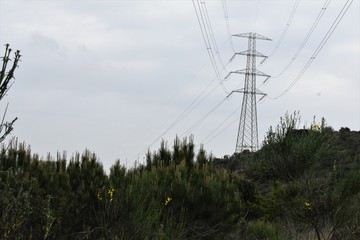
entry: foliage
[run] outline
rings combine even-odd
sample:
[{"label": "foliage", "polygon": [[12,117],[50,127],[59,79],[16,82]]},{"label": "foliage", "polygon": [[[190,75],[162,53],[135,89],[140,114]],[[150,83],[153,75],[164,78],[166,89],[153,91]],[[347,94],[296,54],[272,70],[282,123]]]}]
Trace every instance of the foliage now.
[{"label": "foliage", "polygon": [[335,132],[330,128],[326,126],[324,118],[319,125],[314,121],[309,129],[295,129],[299,119],[296,114],[290,116],[286,114],[274,132],[270,130],[261,150],[255,154],[251,155],[242,154],[235,156],[238,161],[242,161],[245,174],[259,184],[259,192],[256,203],[252,206],[252,210],[258,214],[258,218],[265,219],[272,224],[285,226],[284,239],[296,239],[300,238],[315,239],[356,239],[359,235],[359,213],[358,209],[360,189],[359,169],[360,163],[355,157],[359,155],[360,132],[352,132],[348,129],[342,128],[339,132]]},{"label": "foliage", "polygon": [[325,122],[323,120],[321,126],[314,122],[309,129],[295,129],[300,123],[299,114],[295,112],[293,115],[285,114],[274,132],[271,127],[264,141],[264,145],[255,158],[249,158],[244,161],[244,168],[247,172],[247,174],[259,180],[274,179],[278,179],[288,181],[294,180],[300,176],[316,161],[317,154],[326,138],[326,134],[322,134],[322,130],[325,126]]},{"label": "foliage", "polygon": [[360,133],[344,128],[337,132],[326,126],[324,119],[319,125],[314,121],[309,128],[296,129],[299,125],[299,116],[295,114],[285,116],[274,131],[270,130],[262,148],[256,153],[245,152],[221,159],[213,159],[201,146],[196,154],[193,138],[175,139],[172,147],[168,147],[165,141],[161,143],[159,150],[147,154],[147,163],[127,170],[117,160],[107,175],[96,155],[86,150],[82,154],[78,153],[68,158],[66,153],[44,159],[33,153],[25,144],[14,141],[8,148],[0,150],[0,239],[330,239],[358,239],[360,235],[360,148]]}]

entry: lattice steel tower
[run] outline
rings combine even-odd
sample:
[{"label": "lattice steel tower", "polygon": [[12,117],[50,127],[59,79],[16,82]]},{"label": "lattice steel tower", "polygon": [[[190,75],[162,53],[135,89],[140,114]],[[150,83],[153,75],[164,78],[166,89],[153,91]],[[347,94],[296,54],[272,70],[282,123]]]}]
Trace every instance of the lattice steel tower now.
[{"label": "lattice steel tower", "polygon": [[249,32],[251,33],[237,34],[232,36],[248,38],[248,50],[236,53],[234,55],[231,60],[237,55],[247,55],[247,60],[246,69],[234,71],[231,71],[228,76],[233,73],[244,74],[245,76],[244,88],[232,91],[233,92],[243,93],[243,97],[238,133],[236,147],[235,152],[242,152],[243,150],[247,150],[254,151],[258,150],[258,136],[257,113],[257,108],[256,95],[262,95],[262,98],[266,96],[266,94],[256,89],[256,76],[261,76],[269,78],[270,76],[256,69],[256,58],[259,57],[268,58],[256,50],[256,39],[265,40],[272,40],[259,34]]}]

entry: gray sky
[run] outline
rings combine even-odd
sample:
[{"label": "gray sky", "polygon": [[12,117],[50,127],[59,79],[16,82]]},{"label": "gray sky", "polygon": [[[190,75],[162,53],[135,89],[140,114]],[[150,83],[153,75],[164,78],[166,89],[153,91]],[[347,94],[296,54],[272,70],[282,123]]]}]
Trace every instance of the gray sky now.
[{"label": "gray sky", "polygon": [[[219,157],[232,154],[235,149],[242,94],[235,94],[224,102],[202,121],[203,117],[227,96],[216,78],[202,36],[192,1],[36,1],[0,0],[0,44],[9,43],[13,49],[20,49],[23,56],[20,66],[17,70],[15,83],[0,105],[2,112],[9,101],[8,119],[18,116],[13,135],[30,145],[33,152],[45,157],[49,151],[54,157],[57,151],[67,151],[69,157],[77,151],[81,152],[86,148],[97,153],[107,170],[118,158],[125,165],[131,166],[136,159],[143,162],[144,152],[150,145],[152,150],[158,149],[161,140],[154,141],[161,136],[171,146],[176,135],[183,137],[193,133],[196,145],[205,142],[205,149]],[[318,122],[323,116],[329,125],[337,129],[343,126],[356,130],[360,130],[360,2],[355,0],[333,33],[305,73],[287,93],[276,100],[266,98],[258,104],[259,141],[261,142],[270,126],[275,126],[286,111],[300,111],[303,125],[309,126],[315,114]],[[274,40],[272,41],[257,41],[257,50],[268,56],[278,46],[266,63],[257,69],[275,77],[292,59],[319,13],[325,1],[300,1],[296,11],[280,45],[279,41],[287,23],[295,1],[240,1],[226,1],[231,33],[257,32]],[[270,97],[276,97],[285,90],[302,70],[335,20],[347,0],[332,0],[316,28],[299,55],[285,73],[261,86],[263,78],[258,78],[258,87]],[[233,54],[222,5],[225,1],[207,0],[206,6],[221,59],[226,64]],[[239,56],[224,68],[217,62],[223,78],[227,72],[246,68],[246,57]],[[223,84],[228,92],[243,86],[244,75],[233,75]],[[247,50],[247,38],[231,38],[236,51]],[[191,104],[195,103],[195,108],[180,121],[175,121]]]}]

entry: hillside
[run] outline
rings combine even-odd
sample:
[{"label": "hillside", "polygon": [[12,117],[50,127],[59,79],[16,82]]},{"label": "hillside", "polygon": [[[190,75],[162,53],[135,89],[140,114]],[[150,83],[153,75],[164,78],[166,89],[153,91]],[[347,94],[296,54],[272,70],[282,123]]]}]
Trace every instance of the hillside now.
[{"label": "hillside", "polygon": [[13,143],[8,149],[2,148],[0,159],[0,239],[360,239],[360,132],[345,128],[335,131],[324,124],[314,124],[308,129],[296,130],[296,119],[290,116],[269,132],[260,150],[254,153],[244,152],[221,158],[213,158],[202,148],[196,153],[192,139],[175,140],[171,148],[163,142],[158,150],[147,154],[147,164],[126,170],[117,160],[107,175],[95,154],[88,151],[67,158],[66,154],[58,154],[55,158],[41,159],[23,144]]}]

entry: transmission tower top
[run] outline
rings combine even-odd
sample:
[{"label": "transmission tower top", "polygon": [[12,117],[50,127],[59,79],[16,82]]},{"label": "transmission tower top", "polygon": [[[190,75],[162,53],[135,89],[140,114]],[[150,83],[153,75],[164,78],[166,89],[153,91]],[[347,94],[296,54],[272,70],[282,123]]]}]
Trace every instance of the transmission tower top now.
[{"label": "transmission tower top", "polygon": [[235,34],[231,36],[237,37],[252,38],[254,38],[262,40],[267,40],[271,41],[273,40],[262,35],[256,33],[248,32],[250,33],[245,33]]}]

